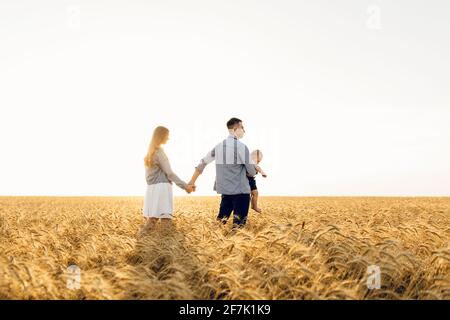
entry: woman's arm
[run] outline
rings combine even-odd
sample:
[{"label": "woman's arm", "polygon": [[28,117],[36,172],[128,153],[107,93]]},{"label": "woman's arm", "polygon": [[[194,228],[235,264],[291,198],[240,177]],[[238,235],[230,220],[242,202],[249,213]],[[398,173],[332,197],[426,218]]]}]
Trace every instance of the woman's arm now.
[{"label": "woman's arm", "polygon": [[182,189],[186,190],[187,188],[187,183],[182,180],[172,171],[169,160],[164,151],[160,150],[157,155],[158,157],[159,164],[161,168],[166,174],[169,180],[173,182],[179,187]]}]

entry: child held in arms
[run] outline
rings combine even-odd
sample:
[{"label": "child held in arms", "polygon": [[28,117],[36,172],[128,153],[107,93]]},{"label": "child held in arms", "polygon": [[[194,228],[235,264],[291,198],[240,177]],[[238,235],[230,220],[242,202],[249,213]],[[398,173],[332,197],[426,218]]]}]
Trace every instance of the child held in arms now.
[{"label": "child held in arms", "polygon": [[[248,177],[249,183],[251,191],[251,208],[257,212],[260,213],[263,211],[258,207],[258,189],[257,189],[255,177],[246,176]],[[250,155],[253,161],[256,165],[257,171],[258,172],[266,179],[267,175],[259,166],[259,164],[262,160],[263,156],[262,151],[258,149],[253,151],[252,150],[251,155]]]}]

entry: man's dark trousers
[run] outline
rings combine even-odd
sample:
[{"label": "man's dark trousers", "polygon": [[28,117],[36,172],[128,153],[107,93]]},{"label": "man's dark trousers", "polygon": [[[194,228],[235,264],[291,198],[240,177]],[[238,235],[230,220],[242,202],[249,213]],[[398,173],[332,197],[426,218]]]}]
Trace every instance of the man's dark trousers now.
[{"label": "man's dark trousers", "polygon": [[236,194],[234,195],[222,195],[221,197],[220,210],[217,219],[220,220],[225,224],[233,211],[233,225],[238,227],[245,225],[249,209],[250,199],[250,194]]}]

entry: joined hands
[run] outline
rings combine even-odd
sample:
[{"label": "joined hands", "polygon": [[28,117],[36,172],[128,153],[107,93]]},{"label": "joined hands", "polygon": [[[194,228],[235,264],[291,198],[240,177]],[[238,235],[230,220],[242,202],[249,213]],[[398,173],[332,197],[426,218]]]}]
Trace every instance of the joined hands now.
[{"label": "joined hands", "polygon": [[185,190],[187,190],[185,191],[189,194],[196,191],[196,186],[192,183],[188,183],[188,184]]}]

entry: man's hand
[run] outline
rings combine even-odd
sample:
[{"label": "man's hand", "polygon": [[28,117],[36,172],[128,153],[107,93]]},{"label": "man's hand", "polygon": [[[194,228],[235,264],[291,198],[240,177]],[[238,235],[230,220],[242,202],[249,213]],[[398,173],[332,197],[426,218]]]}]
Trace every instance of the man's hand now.
[{"label": "man's hand", "polygon": [[195,187],[196,189],[195,183],[197,179],[201,173],[199,171],[195,170],[193,175],[191,179],[188,183],[188,185],[192,185],[194,187],[193,191],[195,191]]},{"label": "man's hand", "polygon": [[188,186],[189,185],[193,186],[193,191],[197,190],[196,189],[195,180],[191,180],[188,182]]}]

